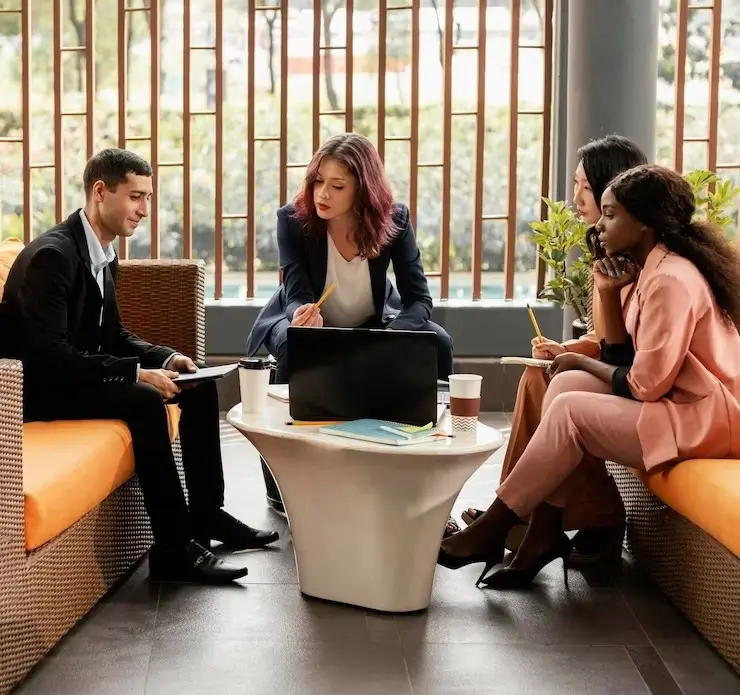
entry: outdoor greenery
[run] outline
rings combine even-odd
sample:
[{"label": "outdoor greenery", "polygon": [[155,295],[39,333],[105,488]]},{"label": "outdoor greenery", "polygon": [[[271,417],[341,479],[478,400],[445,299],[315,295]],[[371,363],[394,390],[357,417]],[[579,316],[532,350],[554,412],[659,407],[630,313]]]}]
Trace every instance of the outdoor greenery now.
[{"label": "outdoor greenery", "polygon": [[[588,307],[589,275],[591,271],[592,258],[586,243],[587,225],[562,201],[554,201],[545,198],[549,216],[543,221],[535,221],[530,224],[534,240],[539,246],[539,256],[552,273],[539,297],[553,302],[562,307],[567,306],[574,310],[578,319],[585,322]],[[740,187],[735,186],[731,179],[720,177],[706,170],[693,170],[683,176],[691,186],[696,200],[695,220],[705,220],[720,227],[729,237],[734,238],[737,233],[737,222],[730,209],[740,193]]]}]

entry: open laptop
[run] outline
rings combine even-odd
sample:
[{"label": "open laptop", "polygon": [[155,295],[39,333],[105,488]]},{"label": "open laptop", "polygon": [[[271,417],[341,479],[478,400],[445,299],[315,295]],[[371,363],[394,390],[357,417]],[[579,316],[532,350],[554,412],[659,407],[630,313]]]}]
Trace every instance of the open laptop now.
[{"label": "open laptop", "polygon": [[378,329],[316,328],[288,327],[286,356],[289,373],[290,415],[294,420],[317,421],[374,418],[419,425],[438,421],[446,407],[438,395],[438,367],[436,335],[432,332],[390,331]]}]

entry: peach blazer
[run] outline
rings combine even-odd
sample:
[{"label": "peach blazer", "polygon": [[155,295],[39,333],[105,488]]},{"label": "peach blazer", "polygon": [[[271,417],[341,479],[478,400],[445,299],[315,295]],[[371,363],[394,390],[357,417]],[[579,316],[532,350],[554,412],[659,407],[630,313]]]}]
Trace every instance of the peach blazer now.
[{"label": "peach blazer", "polygon": [[637,426],[647,471],[662,463],[693,458],[740,458],[740,335],[735,327],[728,324],[720,312],[707,282],[693,263],[659,244],[650,253],[637,281],[634,295],[627,312],[626,325],[635,345],[635,358],[628,374],[628,383],[633,396],[643,403]]}]

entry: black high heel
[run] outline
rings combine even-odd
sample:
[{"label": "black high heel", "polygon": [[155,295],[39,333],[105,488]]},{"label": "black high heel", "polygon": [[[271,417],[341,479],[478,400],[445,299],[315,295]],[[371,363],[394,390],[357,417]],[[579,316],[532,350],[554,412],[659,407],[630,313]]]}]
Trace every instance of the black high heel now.
[{"label": "black high heel", "polygon": [[498,589],[517,589],[529,586],[538,573],[548,564],[557,558],[561,558],[563,562],[564,583],[567,590],[569,590],[568,576],[569,558],[572,548],[572,541],[563,533],[558,540],[546,553],[542,555],[530,566],[522,568],[508,567],[500,570],[481,583],[487,588]]},{"label": "black high heel", "polygon": [[491,568],[503,561],[504,552],[503,549],[494,551],[494,553],[478,553],[466,556],[455,556],[451,555],[445,550],[440,548],[437,563],[438,564],[449,569],[456,570],[471,564],[485,563],[484,569],[475,584],[478,587],[486,574],[490,571]]}]

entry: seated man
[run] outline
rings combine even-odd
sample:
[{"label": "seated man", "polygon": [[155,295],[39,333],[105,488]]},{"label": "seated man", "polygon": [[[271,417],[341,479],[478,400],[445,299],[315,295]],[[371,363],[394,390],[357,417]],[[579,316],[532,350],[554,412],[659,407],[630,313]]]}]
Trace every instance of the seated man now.
[{"label": "seated man", "polygon": [[[37,238],[20,253],[9,274],[3,298],[4,311],[17,326],[18,342],[14,349],[24,366],[24,410],[27,420],[120,419],[128,425],[132,436],[136,469],[156,542],[150,552],[150,578],[156,581],[226,582],[247,575],[246,567],[229,567],[207,550],[215,539],[232,550],[258,548],[278,540],[277,532],[256,530],[242,523],[222,510],[224,486],[220,446],[218,400],[213,381],[182,391],[172,379],[180,372],[197,370],[192,360],[168,347],[153,346],[126,330],[121,322],[116,296],[117,258],[111,241],[132,236],[142,218],[146,217],[152,192],[152,169],[148,163],[131,152],[107,148],[88,161],[84,171],[85,207]],[[171,447],[165,401],[176,401],[182,410],[181,441],[190,508],[185,501]]]}]

